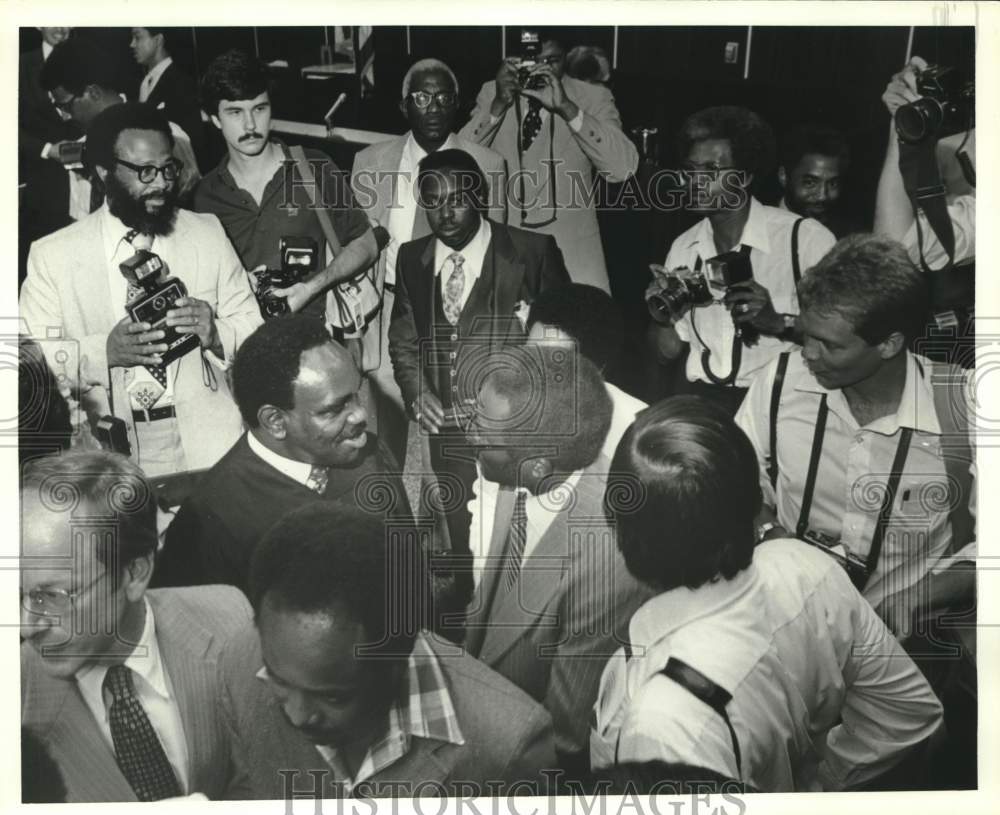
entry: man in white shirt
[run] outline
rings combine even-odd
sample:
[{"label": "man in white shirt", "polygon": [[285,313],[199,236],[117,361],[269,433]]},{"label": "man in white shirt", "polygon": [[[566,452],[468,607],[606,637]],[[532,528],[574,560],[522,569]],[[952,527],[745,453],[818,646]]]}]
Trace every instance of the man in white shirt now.
[{"label": "man in white shirt", "polygon": [[[90,158],[108,194],[103,207],[74,224],[32,245],[28,260],[28,274],[21,291],[20,311],[31,335],[44,340],[52,330],[80,343],[80,371],[65,371],[92,420],[111,413],[124,423],[132,455],[150,476],[211,467],[240,434],[240,419],[224,376],[239,344],[262,321],[244,271],[216,219],[177,208],[175,190],[178,168],[171,154],[171,136],[166,120],[156,111],[135,102],[110,106],[91,124]],[[168,275],[182,282],[187,291],[165,314],[165,325],[134,321],[125,307],[137,304],[144,289],[127,281],[119,264],[137,258],[139,250],[154,253],[167,269],[154,278],[162,283]],[[181,356],[164,361],[164,355],[186,335],[198,338]],[[54,371],[63,371],[59,360],[49,359]]]},{"label": "man in white shirt", "polygon": [[796,341],[795,315],[799,312],[795,289],[800,274],[817,262],[835,243],[833,235],[817,222],[759,202],[749,194],[753,178],[769,170],[774,156],[774,137],[769,126],[757,114],[742,108],[724,106],[701,110],[686,119],[678,136],[678,154],[684,158],[682,168],[688,177],[688,208],[708,215],[674,240],[662,268],[654,268],[654,278],[646,297],[665,286],[672,271],[683,266],[698,276],[711,273],[710,261],[727,252],[730,269],[749,260],[753,279],[729,286],[723,282],[705,287],[711,295],[710,302],[693,305],[690,297],[679,297],[680,305],[657,314],[650,330],[659,356],[675,360],[689,347],[683,390],[714,400],[734,414],[755,373]]},{"label": "man in white shirt", "polygon": [[588,724],[603,666],[624,640],[630,615],[649,595],[626,570],[601,506],[610,464],[602,452],[611,423],[612,405],[599,372],[590,361],[561,345],[535,343],[494,352],[485,365],[471,436],[479,449],[477,498],[470,502],[472,556],[476,592],[469,616],[467,650],[540,701],[552,714],[560,765],[574,779],[586,773]]},{"label": "man in white shirt", "polygon": [[924,678],[833,559],[799,541],[773,540],[756,547],[755,518],[761,504],[754,447],[721,408],[694,396],[667,399],[644,412],[623,438],[614,459],[605,499],[629,572],[659,593],[632,616],[626,648],[608,666],[602,678],[591,742],[594,767],[655,760],[704,767],[764,791],[840,790],[868,782],[900,762],[912,748],[928,739],[941,723],[942,707]]},{"label": "man in white shirt", "polygon": [[394,379],[388,353],[388,331],[395,295],[397,254],[401,244],[431,234],[427,218],[417,199],[416,184],[420,161],[428,154],[440,149],[460,149],[473,156],[489,182],[489,218],[500,223],[506,223],[506,207],[502,198],[506,190],[506,162],[499,154],[453,132],[459,101],[458,82],[449,66],[437,59],[423,59],[413,64],[404,76],[399,106],[410,127],[409,133],[364,148],[355,155],[351,180],[358,206],[364,210],[372,225],[386,228],[391,239],[378,259],[385,286],[381,319],[382,342],[380,367],[371,374],[377,389],[379,434],[402,462],[405,453],[406,425],[403,398]]},{"label": "man in white shirt", "polygon": [[218,797],[229,783],[229,744],[218,712],[215,662],[224,643],[252,619],[247,599],[235,589],[220,586],[147,592],[157,542],[156,502],[150,485],[139,468],[123,457],[107,453],[73,452],[33,461],[22,479],[21,620],[22,724],[38,733],[58,766],[71,802],[157,800],[194,793]]}]

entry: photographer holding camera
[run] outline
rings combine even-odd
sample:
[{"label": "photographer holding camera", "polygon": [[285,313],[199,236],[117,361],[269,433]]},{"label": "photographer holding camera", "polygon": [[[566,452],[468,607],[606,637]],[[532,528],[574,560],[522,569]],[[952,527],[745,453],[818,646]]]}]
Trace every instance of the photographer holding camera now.
[{"label": "photographer holding camera", "polygon": [[559,42],[539,31],[523,30],[520,55],[503,61],[494,80],[482,85],[470,120],[459,134],[501,154],[507,160],[510,173],[507,196],[508,224],[554,236],[563,254],[573,282],[589,284],[610,291],[592,190],[596,173],[614,182],[625,181],[638,167],[638,151],[622,130],[620,116],[609,89],[564,75],[565,49]]},{"label": "photographer holding camera", "polygon": [[704,109],[686,118],[678,135],[678,155],[682,157],[687,208],[708,215],[673,241],[663,267],[653,266],[654,278],[646,297],[655,321],[651,326],[651,339],[660,358],[676,359],[690,346],[685,381],[678,390],[704,396],[734,414],[755,374],[798,339],[796,284],[801,273],[817,262],[835,242],[832,234],[818,222],[757,201],[749,192],[754,178],[770,168],[775,152],[774,132],[758,115],[744,108],[724,106]]}]

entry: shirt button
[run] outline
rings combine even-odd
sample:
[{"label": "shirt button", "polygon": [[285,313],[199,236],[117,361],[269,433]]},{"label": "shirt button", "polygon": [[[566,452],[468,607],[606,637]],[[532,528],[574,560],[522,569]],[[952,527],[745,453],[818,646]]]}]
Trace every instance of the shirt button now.
[{"label": "shirt button", "polygon": [[458,337],[457,333],[453,333],[452,335],[451,333],[450,340],[455,343],[458,339]]},{"label": "shirt button", "polygon": [[450,352],[449,356],[451,360],[455,360],[457,357],[457,353],[453,351],[454,352]]},{"label": "shirt button", "polygon": [[456,377],[457,373],[455,369],[453,367],[450,371],[450,374],[452,378]]}]

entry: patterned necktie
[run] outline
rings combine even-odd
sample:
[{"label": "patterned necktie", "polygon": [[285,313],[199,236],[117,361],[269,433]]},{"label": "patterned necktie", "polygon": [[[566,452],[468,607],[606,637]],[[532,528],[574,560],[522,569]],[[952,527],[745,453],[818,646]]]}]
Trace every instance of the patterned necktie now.
[{"label": "patterned necktie", "polygon": [[542,127],[541,114],[540,116],[541,104],[537,99],[532,98],[528,98],[528,108],[521,125],[521,153],[526,152],[530,147]]},{"label": "patterned necktie", "polygon": [[317,465],[313,465],[306,482],[307,487],[318,494],[323,495],[326,489],[329,479],[330,468]]},{"label": "patterned necktie", "polygon": [[464,263],[464,258],[459,252],[454,252],[446,258],[452,262],[453,268],[446,282],[443,306],[444,313],[450,324],[455,325],[458,321],[461,311],[461,300],[465,285],[465,277],[463,269]]},{"label": "patterned necktie", "polygon": [[526,490],[517,490],[515,494],[515,501],[507,541],[507,558],[504,570],[506,590],[510,591],[516,583],[520,573],[527,538]]},{"label": "patterned necktie", "polygon": [[135,693],[131,670],[122,664],[108,668],[103,685],[105,691],[110,694],[112,701],[108,713],[108,718],[118,765],[140,801],[154,801],[182,795],[178,781],[147,715]]},{"label": "patterned necktie", "polygon": [[[159,392],[149,383],[136,383],[137,390],[130,392],[139,404],[148,410],[156,403],[167,387],[167,374],[164,366],[155,366],[147,365],[146,368],[160,386]],[[130,230],[125,237],[135,250],[151,251],[154,236],[141,233],[136,230]],[[129,281],[127,285],[127,299],[129,303],[143,292],[142,287],[135,285]]]}]

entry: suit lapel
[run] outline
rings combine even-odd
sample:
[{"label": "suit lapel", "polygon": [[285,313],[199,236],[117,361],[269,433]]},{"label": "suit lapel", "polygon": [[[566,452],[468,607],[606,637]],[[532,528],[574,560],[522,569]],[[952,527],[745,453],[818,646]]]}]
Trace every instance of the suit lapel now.
[{"label": "suit lapel", "polygon": [[[502,344],[515,327],[513,315],[525,273],[524,265],[517,254],[506,227],[491,221],[491,238],[484,260],[482,272],[460,317],[459,323],[463,329],[463,334],[488,334],[497,345]],[[511,322],[502,329],[496,320],[510,317]],[[486,325],[482,324],[485,315]]]},{"label": "suit lapel", "polygon": [[383,149],[374,156],[373,166],[367,170],[374,174],[376,203],[371,212],[372,219],[383,225],[388,224],[388,203],[400,204],[397,199],[398,181],[397,173],[399,168],[406,139],[405,135],[387,142]]},{"label": "suit lapel", "polygon": [[125,316],[124,310],[117,317],[112,301],[109,281],[108,261],[104,254],[103,217],[99,211],[86,217],[89,234],[82,235],[75,248],[75,259],[72,285],[77,294],[81,314],[85,315],[85,320],[90,333],[106,332]]}]

